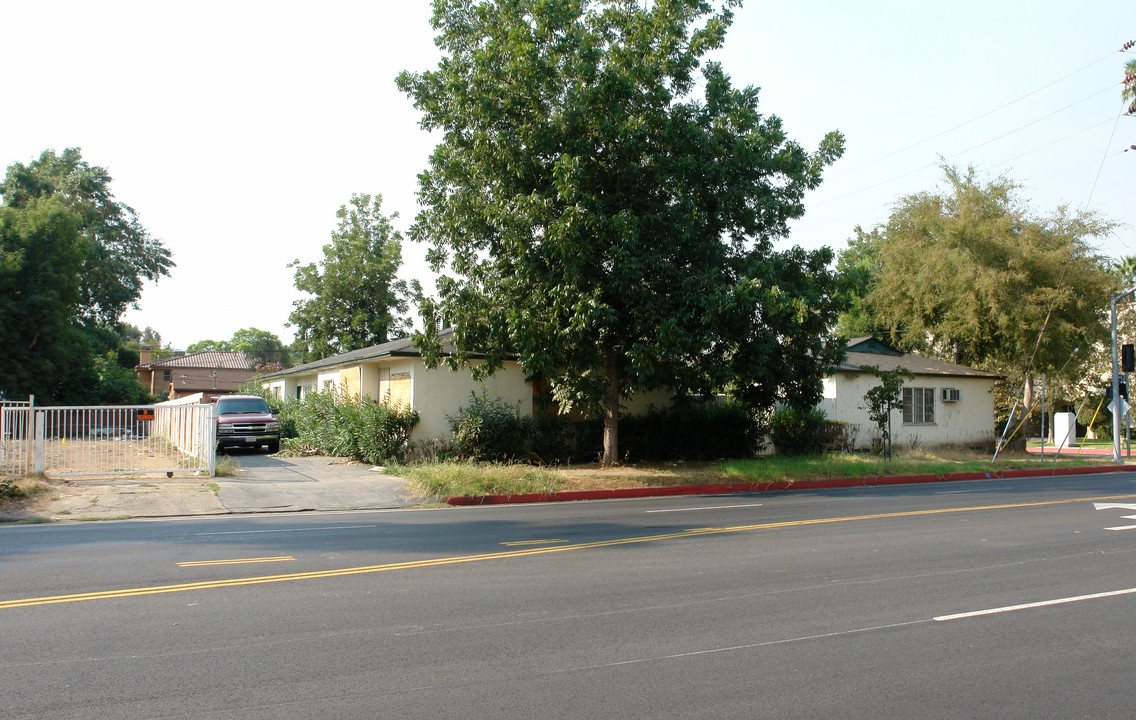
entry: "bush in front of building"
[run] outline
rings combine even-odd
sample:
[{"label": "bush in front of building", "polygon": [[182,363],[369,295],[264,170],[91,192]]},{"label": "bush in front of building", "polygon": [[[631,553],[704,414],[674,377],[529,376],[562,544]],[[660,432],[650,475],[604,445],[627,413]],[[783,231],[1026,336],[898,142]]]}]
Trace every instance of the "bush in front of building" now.
[{"label": "bush in front of building", "polygon": [[307,453],[349,458],[363,462],[378,464],[406,459],[409,449],[411,432],[420,419],[417,412],[404,406],[380,403],[368,397],[362,397],[340,390],[330,388],[322,392],[310,393],[300,401],[283,402],[281,416],[282,436],[285,423],[289,423],[295,435],[283,441],[286,449],[294,453]]},{"label": "bush in front of building", "polygon": [[781,407],[774,412],[770,421],[770,438],[777,453],[784,455],[804,455],[820,453],[824,446],[828,430],[826,426],[827,420],[824,412],[818,408],[798,409],[790,407]]},{"label": "bush in front of building", "polygon": [[519,406],[512,405],[500,398],[489,398],[483,389],[481,395],[472,392],[470,403],[453,414],[446,417],[451,429],[451,441],[460,458],[486,461],[510,461],[526,457],[533,433],[533,419],[520,416]]}]

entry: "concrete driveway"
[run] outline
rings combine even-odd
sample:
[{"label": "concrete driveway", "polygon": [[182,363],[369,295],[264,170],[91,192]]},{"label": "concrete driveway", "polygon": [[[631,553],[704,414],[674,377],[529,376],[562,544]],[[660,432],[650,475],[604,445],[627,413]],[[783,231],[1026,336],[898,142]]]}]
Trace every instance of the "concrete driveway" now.
[{"label": "concrete driveway", "polygon": [[411,492],[403,479],[374,470],[372,466],[329,457],[271,457],[251,451],[235,450],[228,455],[239,466],[234,477],[141,475],[47,479],[51,490],[23,503],[6,503],[0,507],[0,522],[17,522],[35,519],[66,520],[98,520],[314,510],[388,509],[418,505],[429,499]]},{"label": "concrete driveway", "polygon": [[215,477],[220,503],[233,513],[397,508],[419,504],[425,499],[411,494],[402,478],[386,474],[370,465],[325,457],[273,457],[252,451],[232,450],[227,454],[240,465],[234,477]]}]

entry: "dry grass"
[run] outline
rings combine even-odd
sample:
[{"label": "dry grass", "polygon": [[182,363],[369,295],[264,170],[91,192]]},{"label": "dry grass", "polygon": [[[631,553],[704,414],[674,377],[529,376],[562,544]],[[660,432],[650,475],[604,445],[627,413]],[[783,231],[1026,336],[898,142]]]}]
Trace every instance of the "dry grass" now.
[{"label": "dry grass", "polygon": [[[917,450],[897,454],[890,462],[878,456],[859,453],[831,454],[801,457],[768,456],[751,459],[693,463],[647,463],[609,467],[595,464],[541,468],[531,466],[445,462],[402,466],[390,469],[391,473],[406,478],[420,492],[438,497],[495,494],[547,493],[562,490],[598,490],[709,484],[735,482],[756,482],[871,477],[895,475],[928,475],[1053,467],[1052,457],[1043,465],[1035,455],[1002,456],[992,465],[989,455],[959,450],[927,451]],[[1061,466],[1070,467],[1097,464],[1101,459],[1064,457],[1059,460]]]}]

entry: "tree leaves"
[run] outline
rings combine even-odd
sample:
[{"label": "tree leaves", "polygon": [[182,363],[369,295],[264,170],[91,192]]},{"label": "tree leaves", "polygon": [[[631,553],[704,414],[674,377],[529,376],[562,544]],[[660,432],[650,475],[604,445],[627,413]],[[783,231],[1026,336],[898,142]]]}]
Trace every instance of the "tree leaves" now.
[{"label": "tree leaves", "polygon": [[[730,386],[764,404],[783,397],[804,405],[814,398],[828,353],[826,337],[835,313],[824,253],[774,254],[771,242],[787,234],[787,221],[803,214],[803,192],[820,184],[821,170],[843,152],[843,139],[833,132],[813,155],[787,139],[778,118],[760,114],[756,88],[735,89],[720,65],[705,66],[705,99],[691,98],[702,56],[723,44],[733,2],[717,12],[700,0],[586,2],[582,0],[435,0],[434,23],[444,58],[435,71],[401,73],[397,84],[414,99],[424,128],[445,133],[420,180],[422,210],[410,232],[413,239],[432,245],[428,256],[439,277],[437,302],[427,305],[426,329],[418,340],[428,360],[436,361],[438,318],[453,324],[451,364],[461,364],[474,350],[486,353],[485,373],[514,355],[528,375],[546,380],[559,407],[617,415],[619,397],[663,387],[710,392]],[[782,361],[776,369],[762,359]]]},{"label": "tree leaves", "polygon": [[404,337],[411,327],[405,316],[412,293],[420,293],[416,282],[409,285],[396,277],[401,261],[401,235],[392,227],[391,218],[381,213],[381,196],[354,194],[349,205],[341,206],[337,213],[339,224],[329,243],[323,246],[324,256],[322,262],[302,265],[298,259],[288,265],[295,268],[295,287],[309,296],[295,302],[288,324],[297,328],[293,346],[306,362]]},{"label": "tree leaves", "polygon": [[115,199],[110,189],[111,176],[104,168],[90,165],[84,161],[78,148],[67,148],[60,155],[49,149],[29,164],[16,163],[10,166],[0,189],[6,206],[25,207],[35,200],[57,196],[79,219],[79,231],[86,241],[86,255],[80,273],[80,298],[78,308],[80,320],[113,327],[127,308],[133,306],[140,298],[144,281],[157,281],[174,267],[170,252],[143,227],[133,209]]},{"label": "tree leaves", "polygon": [[[971,168],[964,174],[951,166],[943,166],[948,188],[943,193],[920,193],[902,198],[880,234],[862,237],[849,251],[874,263],[875,273],[863,301],[876,325],[888,328],[899,343],[957,362],[975,365],[1016,377],[1031,370],[1051,373],[1065,366],[1073,350],[1106,337],[1102,316],[1112,284],[1107,263],[1088,242],[1109,232],[1113,225],[1093,213],[1059,209],[1048,217],[1034,217],[1017,195],[1018,186],[1004,177],[981,183]],[[1080,364],[1076,361],[1067,368],[1072,373]],[[847,253],[841,260],[854,264]]]}]

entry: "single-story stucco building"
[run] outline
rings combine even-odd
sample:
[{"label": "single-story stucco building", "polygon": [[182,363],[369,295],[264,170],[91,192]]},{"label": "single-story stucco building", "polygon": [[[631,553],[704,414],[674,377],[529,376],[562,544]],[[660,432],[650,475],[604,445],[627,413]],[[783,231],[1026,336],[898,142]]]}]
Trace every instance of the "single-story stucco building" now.
[{"label": "single-story stucco building", "polygon": [[[265,376],[262,385],[277,397],[284,399],[301,399],[308,393],[325,390],[329,387],[345,390],[351,394],[407,406],[419,413],[420,420],[410,436],[413,441],[449,438],[451,431],[447,418],[469,404],[474,394],[502,400],[516,408],[521,417],[532,417],[547,407],[547,402],[516,361],[508,360],[496,372],[480,381],[474,379],[469,369],[452,371],[444,366],[428,369],[410,338],[403,338],[300,365]],[[640,395],[623,401],[623,411],[628,414],[643,414],[651,407],[665,407],[671,403],[670,393],[660,392]],[[471,362],[475,365],[484,362],[475,357]],[[452,349],[444,341],[443,349]]]},{"label": "single-story stucco building", "polygon": [[904,353],[875,338],[863,337],[849,340],[846,360],[823,382],[823,398],[819,406],[829,418],[848,423],[858,449],[870,447],[879,430],[869,417],[864,394],[880,382],[876,376],[863,370],[862,366],[874,366],[885,372],[900,368],[910,371],[916,377],[903,383],[902,411],[894,411],[892,421],[892,439],[896,447],[916,445],[920,447],[992,445],[995,437],[994,385],[1001,378],[996,374],[964,366]]}]

